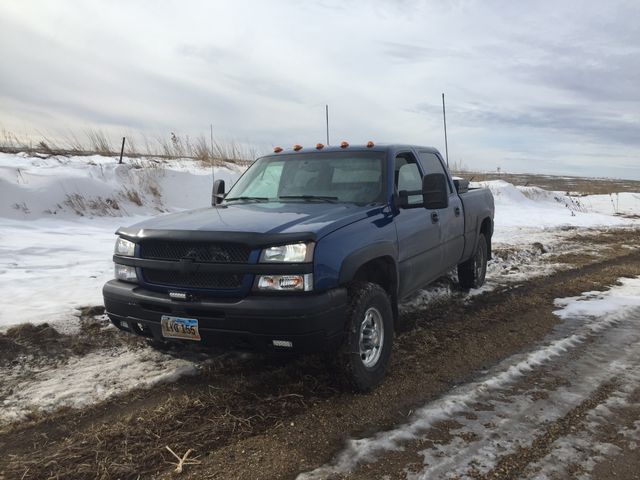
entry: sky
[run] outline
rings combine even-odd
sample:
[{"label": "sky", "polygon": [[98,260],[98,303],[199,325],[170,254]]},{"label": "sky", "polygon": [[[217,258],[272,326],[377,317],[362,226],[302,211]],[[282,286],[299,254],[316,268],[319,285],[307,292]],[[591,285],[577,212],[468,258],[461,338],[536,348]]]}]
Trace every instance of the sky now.
[{"label": "sky", "polygon": [[410,143],[435,146],[445,154],[441,93],[446,96],[449,163],[475,170],[640,178],[640,1],[540,1],[518,2],[504,0],[362,1],[187,1],[3,0],[0,4],[0,128],[19,136],[64,137],[70,131],[80,137],[89,129],[100,129],[114,138],[129,135],[167,138],[171,133],[208,137],[211,124],[216,137],[250,144],[265,152],[275,145],[311,145],[325,141],[325,105],[329,105],[330,142]]}]

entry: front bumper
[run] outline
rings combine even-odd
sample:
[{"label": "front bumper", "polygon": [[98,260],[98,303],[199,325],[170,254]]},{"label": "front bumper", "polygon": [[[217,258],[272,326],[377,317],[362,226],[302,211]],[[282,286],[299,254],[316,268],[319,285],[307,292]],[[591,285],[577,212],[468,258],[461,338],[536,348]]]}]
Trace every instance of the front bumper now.
[{"label": "front bumper", "polygon": [[[139,285],[113,280],[105,284],[103,291],[106,313],[117,328],[159,340],[165,340],[161,333],[160,320],[162,315],[167,315],[198,319],[199,329],[203,344],[248,350],[273,351],[317,352],[337,349],[343,337],[347,306],[347,292],[343,287],[320,293],[293,295],[251,295],[241,299],[204,298],[194,301],[173,300],[165,293],[146,290]],[[292,347],[274,347],[273,340],[292,342]],[[181,340],[165,339],[171,341]]]}]

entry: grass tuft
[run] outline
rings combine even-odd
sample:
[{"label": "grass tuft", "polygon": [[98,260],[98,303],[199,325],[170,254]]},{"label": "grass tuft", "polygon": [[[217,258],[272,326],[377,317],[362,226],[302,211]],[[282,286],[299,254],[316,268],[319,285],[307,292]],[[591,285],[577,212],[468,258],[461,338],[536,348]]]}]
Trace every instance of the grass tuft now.
[{"label": "grass tuft", "polygon": [[[125,135],[125,156],[129,158],[152,158],[173,159],[184,158],[202,161],[210,165],[220,165],[224,162],[232,162],[247,166],[257,157],[258,152],[255,147],[243,145],[233,140],[218,140],[201,135],[195,138],[188,135],[181,135],[171,131],[169,135],[150,138],[145,135],[128,132]],[[68,131],[59,141],[38,132],[35,139],[29,138],[21,138],[3,127],[0,131],[0,152],[9,153],[18,153],[23,152],[34,155],[89,156],[89,155],[120,156],[121,137],[113,138],[104,131],[97,129],[87,129],[81,138],[74,131]]]}]

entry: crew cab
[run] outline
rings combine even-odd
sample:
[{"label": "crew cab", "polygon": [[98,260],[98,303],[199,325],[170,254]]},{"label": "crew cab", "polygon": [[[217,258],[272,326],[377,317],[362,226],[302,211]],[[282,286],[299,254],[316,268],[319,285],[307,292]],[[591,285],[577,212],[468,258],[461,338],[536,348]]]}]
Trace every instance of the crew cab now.
[{"label": "crew cab", "polygon": [[339,146],[296,147],[286,151],[276,147],[273,153],[257,159],[227,193],[223,180],[214,182],[211,207],[159,216],[118,231],[114,257],[116,278],[105,284],[103,291],[106,312],[116,327],[158,342],[190,342],[270,352],[330,352],[355,390],[366,391],[381,383],[388,366],[398,319],[398,303],[456,267],[461,288],[480,287],[484,282],[493,229],[494,203],[489,189],[469,189],[467,181],[452,178],[435,148],[407,145],[349,145],[344,142]]}]

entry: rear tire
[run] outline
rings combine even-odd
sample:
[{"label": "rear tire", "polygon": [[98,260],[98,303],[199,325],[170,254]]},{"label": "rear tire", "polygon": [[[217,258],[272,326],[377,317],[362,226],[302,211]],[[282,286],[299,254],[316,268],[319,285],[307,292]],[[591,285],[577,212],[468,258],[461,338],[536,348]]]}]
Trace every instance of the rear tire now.
[{"label": "rear tire", "polygon": [[480,288],[484,283],[486,275],[488,256],[488,246],[486,238],[484,234],[480,232],[478,239],[476,249],[472,258],[458,265],[458,277],[460,285],[463,289]]},{"label": "rear tire", "polygon": [[360,392],[366,392],[371,390],[381,383],[385,375],[389,364],[394,334],[393,321],[393,315],[389,296],[379,285],[366,282],[358,282],[351,285],[349,289],[349,306],[347,315],[345,339],[338,355],[339,366],[349,386]]}]

